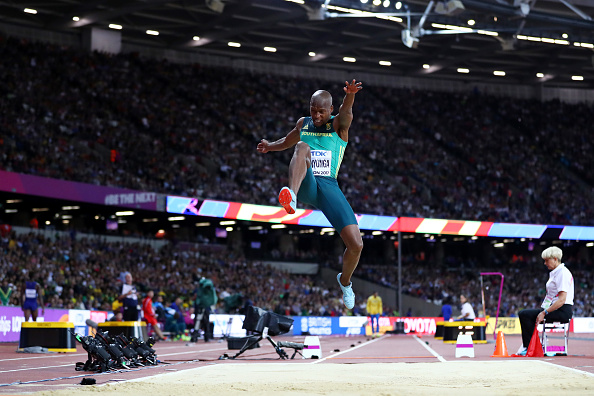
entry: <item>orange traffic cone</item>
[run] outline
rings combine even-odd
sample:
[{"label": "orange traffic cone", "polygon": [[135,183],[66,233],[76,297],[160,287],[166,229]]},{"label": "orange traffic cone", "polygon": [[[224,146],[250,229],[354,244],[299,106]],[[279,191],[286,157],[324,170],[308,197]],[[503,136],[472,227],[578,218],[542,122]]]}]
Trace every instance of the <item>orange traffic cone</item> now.
[{"label": "orange traffic cone", "polygon": [[498,334],[496,342],[496,346],[494,354],[490,357],[509,357],[505,340],[504,335],[502,331],[499,331]]}]

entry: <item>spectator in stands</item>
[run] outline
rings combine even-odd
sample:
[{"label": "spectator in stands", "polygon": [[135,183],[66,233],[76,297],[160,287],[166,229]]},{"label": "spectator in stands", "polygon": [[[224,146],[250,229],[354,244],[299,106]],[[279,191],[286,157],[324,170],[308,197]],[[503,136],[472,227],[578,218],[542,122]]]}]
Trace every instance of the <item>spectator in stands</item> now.
[{"label": "spectator in stands", "polygon": [[117,321],[122,321],[123,319],[123,303],[116,298],[117,299],[114,299],[111,305],[111,310],[114,316],[119,316],[119,319],[113,319]]},{"label": "spectator in stands", "polygon": [[[190,274],[199,269],[218,286],[220,301],[216,313],[238,313],[249,300],[253,305],[272,310],[280,303],[287,304],[280,296],[285,294],[283,279],[291,279],[291,307],[301,306],[301,314],[320,315],[343,314],[334,308],[340,305],[340,292],[311,277],[287,274],[227,249],[224,245],[189,245],[185,248],[173,247],[168,244],[159,249],[145,243],[121,241],[109,242],[99,238],[83,237],[75,240],[52,233],[48,238],[43,230],[33,233],[15,234],[0,239],[0,272],[10,284],[18,285],[12,295],[10,305],[19,306],[25,279],[21,269],[32,268],[31,259],[40,265],[38,280],[42,289],[48,293],[47,303],[49,308],[63,308],[70,297],[70,289],[75,293],[95,297],[93,305],[106,311],[119,310],[117,297],[121,294],[121,287],[113,282],[121,271],[135,271],[142,265],[144,287],[160,291],[155,298],[155,312],[159,315],[158,320],[165,322],[165,316],[159,313],[158,302],[175,295],[190,295],[192,290],[182,274]],[[502,295],[506,296],[501,305],[503,316],[515,316],[520,309],[533,307],[533,300],[547,280],[540,259],[529,253],[511,254],[512,243],[503,249],[491,249],[489,261],[484,264],[465,251],[463,256],[448,255],[444,257],[436,256],[433,250],[425,250],[426,254],[405,254],[402,258],[403,266],[402,293],[439,305],[445,296],[464,290],[470,295],[481,295],[479,275],[481,270],[502,272],[505,276]],[[591,257],[578,254],[581,245],[577,244],[564,250],[564,262],[571,267],[573,276],[579,280],[574,301],[574,316],[594,316],[594,295],[591,291],[594,280]],[[394,288],[398,283],[393,263],[377,264],[382,262],[374,258],[360,263],[358,276],[375,283]],[[485,301],[488,313],[497,307],[500,282],[499,277],[485,278]],[[323,249],[319,255],[322,266],[341,264],[325,257]],[[86,282],[87,288],[78,292],[74,292],[76,283],[81,286]],[[171,260],[178,260],[175,268],[170,265]],[[67,263],[64,258],[64,253],[71,258]]]},{"label": "spectator in stands", "polygon": [[142,309],[145,322],[149,325],[149,329],[153,328],[152,329],[157,335],[157,340],[164,340],[166,339],[160,329],[153,306],[154,290],[149,290],[146,296],[142,302]]},{"label": "spectator in stands", "polygon": [[185,328],[188,329],[192,329],[194,325],[194,319],[195,315],[194,311],[194,307],[189,307],[187,308],[186,309],[184,305],[184,318]]},{"label": "spectator in stands", "polygon": [[171,333],[171,339],[176,340],[180,338],[184,333],[185,328],[185,324],[183,321],[183,317],[181,317],[182,321],[180,323],[180,316],[179,312],[175,311],[173,315],[167,315],[165,326],[165,331]]},{"label": "spectator in stands", "polygon": [[[283,108],[308,105],[302,97],[316,88],[318,81],[260,74],[222,68],[175,64],[160,60],[138,58],[136,54],[109,55],[10,38],[0,50],[4,61],[0,66],[0,107],[3,117],[0,123],[3,132],[0,169],[88,183],[204,198],[269,204],[276,185],[287,181],[276,158],[244,154],[239,148],[249,146],[261,133],[281,133]],[[368,86],[372,94],[358,98],[357,111],[362,115],[352,122],[358,131],[338,179],[345,196],[357,213],[553,224],[594,224],[594,211],[591,207],[594,179],[588,171],[594,164],[587,132],[594,113],[589,103],[570,104],[557,101],[525,100],[469,93],[438,92]],[[213,138],[217,124],[229,126],[221,143],[231,148],[214,156]],[[263,112],[257,105],[270,96],[270,91],[278,93]],[[69,73],[54,73],[54,64],[63,64]],[[237,85],[250,92],[250,99],[241,98]],[[223,111],[231,103],[238,110],[231,116]],[[254,168],[271,175],[260,181]],[[131,98],[127,100],[97,100],[99,90],[101,98]],[[261,113],[261,123],[253,123],[253,114]],[[539,152],[532,143],[544,145]],[[190,90],[189,86],[201,86],[201,90]],[[500,150],[511,145],[517,150]]]},{"label": "spectator in stands", "polygon": [[6,306],[9,305],[10,300],[13,292],[13,288],[12,287],[9,283],[7,278],[6,276],[3,280],[2,278],[2,283],[0,286],[0,305]]},{"label": "spectator in stands", "polygon": [[121,302],[116,299],[115,299],[113,303],[112,304],[112,310],[113,316],[108,320],[113,321],[122,321],[124,320],[123,315],[123,306]]},{"label": "spectator in stands", "polygon": [[186,329],[186,326],[184,316],[183,305],[183,301],[180,297],[176,297],[174,301],[171,305],[170,307],[176,314],[177,312],[176,318],[179,327],[182,331]]},{"label": "spectator in stands", "polygon": [[155,301],[153,302],[153,306],[156,317],[159,322],[164,324],[166,320],[167,313],[165,308],[163,305],[163,297],[160,292],[155,298]]}]

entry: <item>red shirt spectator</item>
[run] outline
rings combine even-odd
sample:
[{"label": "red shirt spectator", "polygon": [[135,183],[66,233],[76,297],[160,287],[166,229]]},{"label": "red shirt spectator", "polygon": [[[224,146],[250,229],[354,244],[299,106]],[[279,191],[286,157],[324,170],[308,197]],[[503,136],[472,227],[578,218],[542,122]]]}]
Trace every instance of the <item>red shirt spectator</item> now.
[{"label": "red shirt spectator", "polygon": [[157,322],[157,318],[152,304],[152,299],[154,295],[154,291],[149,290],[146,297],[142,300],[142,309],[145,321],[150,324],[157,336],[157,340],[162,339],[160,340],[165,340],[166,338],[163,334]]},{"label": "red shirt spectator", "polygon": [[158,325],[157,324],[157,321],[155,313],[153,309],[152,302],[152,298],[154,294],[152,290],[147,293],[147,296],[143,299],[142,304],[142,308],[145,321],[150,324],[154,326]]}]

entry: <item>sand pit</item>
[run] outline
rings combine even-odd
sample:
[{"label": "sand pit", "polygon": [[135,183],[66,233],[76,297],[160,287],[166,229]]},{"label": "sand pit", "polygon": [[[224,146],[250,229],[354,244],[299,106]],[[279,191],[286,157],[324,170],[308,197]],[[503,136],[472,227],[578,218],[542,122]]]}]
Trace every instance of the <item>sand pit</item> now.
[{"label": "sand pit", "polygon": [[288,363],[223,363],[104,386],[84,386],[57,391],[46,391],[35,394],[51,396],[81,395],[97,392],[130,396],[203,395],[360,395],[453,395],[479,393],[507,395],[532,394],[545,395],[594,395],[594,375],[535,360],[508,360],[488,362],[462,361],[439,363],[294,364]]}]

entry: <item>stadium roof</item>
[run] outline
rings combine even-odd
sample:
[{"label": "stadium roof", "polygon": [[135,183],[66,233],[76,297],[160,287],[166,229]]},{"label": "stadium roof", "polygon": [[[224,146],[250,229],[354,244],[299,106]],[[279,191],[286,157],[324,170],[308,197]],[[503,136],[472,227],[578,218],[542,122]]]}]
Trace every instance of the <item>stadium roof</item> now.
[{"label": "stadium roof", "polygon": [[120,25],[123,42],[273,62],[358,70],[395,75],[444,79],[457,79],[470,82],[494,82],[580,88],[594,88],[594,0],[454,0],[446,1],[412,0],[400,2],[393,0],[362,0],[52,0],[0,1],[0,21],[9,23],[60,31],[74,31],[94,27],[109,28],[110,24]]}]

